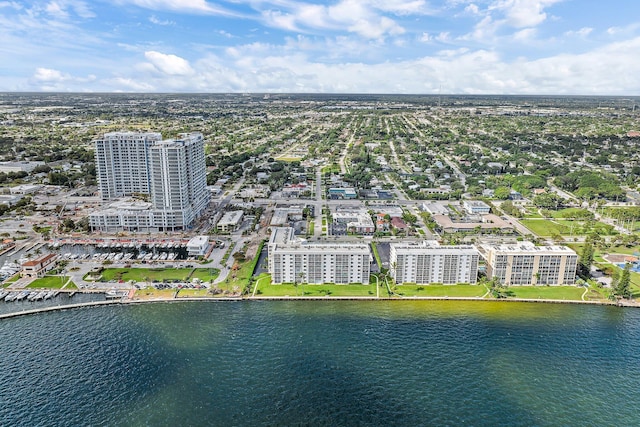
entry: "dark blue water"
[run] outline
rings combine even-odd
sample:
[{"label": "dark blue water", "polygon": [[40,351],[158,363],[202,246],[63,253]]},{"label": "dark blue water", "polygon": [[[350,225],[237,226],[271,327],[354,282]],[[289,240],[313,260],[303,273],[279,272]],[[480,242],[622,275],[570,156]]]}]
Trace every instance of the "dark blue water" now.
[{"label": "dark blue water", "polygon": [[341,426],[416,426],[420,425],[519,426],[640,426],[640,412],[635,408],[640,384],[640,310],[586,306],[477,302],[301,302],[204,302],[95,307],[16,318],[0,321],[0,424],[13,426],[86,425],[181,426],[185,425],[260,426],[298,425]]}]

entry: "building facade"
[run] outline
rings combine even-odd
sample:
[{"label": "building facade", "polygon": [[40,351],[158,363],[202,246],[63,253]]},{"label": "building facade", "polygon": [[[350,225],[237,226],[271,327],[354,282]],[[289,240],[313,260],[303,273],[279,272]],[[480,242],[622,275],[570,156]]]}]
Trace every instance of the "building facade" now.
[{"label": "building facade", "polygon": [[112,132],[106,134],[101,138],[94,141],[95,149],[96,171],[101,196],[104,201],[132,195],[136,193],[149,194],[150,190],[149,173],[149,149],[155,142],[163,140],[160,133]]},{"label": "building facade", "polygon": [[570,285],[575,284],[578,255],[568,247],[560,246],[536,246],[529,242],[521,242],[513,245],[484,245],[480,247],[487,266],[487,275],[490,279],[495,278],[502,284],[511,285]]},{"label": "building facade", "polygon": [[210,194],[206,186],[206,169],[204,151],[204,140],[200,133],[181,134],[179,139],[163,141],[160,133],[108,133],[101,139],[95,141],[97,173],[102,198],[106,200],[138,194],[148,194],[152,202],[147,209],[115,207],[90,214],[90,225],[93,230],[104,231],[173,231],[188,228],[209,204]]},{"label": "building facade", "polygon": [[318,284],[327,283],[346,284],[353,283],[368,284],[370,271],[370,253],[369,246],[363,243],[309,242],[297,238],[294,234],[294,229],[289,227],[282,227],[273,229],[268,246],[268,257],[269,271],[272,283],[276,284],[287,283],[303,283]]},{"label": "building facade", "polygon": [[400,284],[405,283],[427,284],[432,283],[454,284],[461,283],[477,283],[479,253],[473,246],[442,246],[434,241],[424,241],[422,242],[413,242],[391,243],[390,248],[390,272],[396,283]]},{"label": "building facade", "polygon": [[34,260],[27,261],[22,264],[21,277],[37,278],[44,276],[47,272],[55,267],[56,263],[57,255],[52,253],[51,253]]}]

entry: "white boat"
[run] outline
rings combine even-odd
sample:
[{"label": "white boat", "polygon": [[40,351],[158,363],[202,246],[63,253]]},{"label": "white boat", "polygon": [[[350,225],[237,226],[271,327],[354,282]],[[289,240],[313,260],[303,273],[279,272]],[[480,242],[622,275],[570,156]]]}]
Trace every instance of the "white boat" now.
[{"label": "white boat", "polygon": [[30,291],[22,291],[17,295],[15,299],[16,301],[20,301],[28,297],[31,293]]},{"label": "white boat", "polygon": [[9,293],[9,292],[5,290],[1,290],[3,291],[0,291],[0,300],[4,299]]},{"label": "white boat", "polygon": [[112,290],[107,291],[105,292],[105,296],[107,299],[111,299],[120,298],[124,297],[127,293],[128,292],[124,291],[112,289]]},{"label": "white boat", "polygon": [[18,292],[11,292],[5,297],[5,301],[9,302],[12,301],[16,300],[17,296],[18,296]]}]

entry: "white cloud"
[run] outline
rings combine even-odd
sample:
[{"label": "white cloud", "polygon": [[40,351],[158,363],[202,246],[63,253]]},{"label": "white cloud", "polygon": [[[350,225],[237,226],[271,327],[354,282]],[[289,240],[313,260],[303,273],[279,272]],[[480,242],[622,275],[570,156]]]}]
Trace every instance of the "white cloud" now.
[{"label": "white cloud", "polygon": [[472,3],[465,7],[464,11],[467,13],[474,15],[478,15],[480,13],[479,8],[477,5]]},{"label": "white cloud", "polygon": [[85,77],[72,76],[71,74],[62,72],[58,70],[44,67],[38,67],[35,71],[29,82],[29,88],[46,91],[68,91],[79,90],[78,87],[89,83],[93,84],[97,80],[96,76],[91,74]]},{"label": "white cloud", "polygon": [[593,28],[588,27],[584,27],[576,31],[569,31],[565,32],[565,36],[574,37],[572,36],[582,37],[586,37],[593,32]]},{"label": "white cloud", "polygon": [[161,20],[154,15],[153,15],[149,17],[149,21],[154,24],[156,25],[163,26],[171,26],[175,25],[175,22],[170,20]]},{"label": "white cloud", "polygon": [[640,96],[640,58],[629,53],[640,51],[640,37],[626,41],[614,43],[582,54],[560,54],[532,60],[522,58],[510,61],[497,52],[481,49],[459,48],[439,51],[432,55],[396,62],[381,60],[371,64],[358,61],[322,61],[312,54],[304,54],[300,47],[306,45],[314,51],[322,48],[320,40],[302,37],[289,40],[287,45],[258,43],[236,46],[218,55],[209,54],[190,64],[182,58],[153,51],[145,52],[146,63],[130,67],[123,63],[113,75],[97,79],[91,76],[79,78],[59,69],[42,67],[37,69],[31,78],[27,89],[38,90],[82,91],[87,89],[112,91],[243,92],[324,92],[367,93],[438,93],[441,85],[443,93],[494,94],[591,94]]},{"label": "white cloud", "polygon": [[448,42],[450,39],[450,33],[448,32],[441,32],[436,36],[436,40],[440,42]]},{"label": "white cloud", "polygon": [[423,0],[370,0],[370,5],[382,11],[397,14],[397,15],[428,14],[433,12],[428,8],[427,3]]},{"label": "white cloud", "polygon": [[87,19],[95,17],[95,14],[84,1],[76,0],[52,0],[44,7],[47,13],[58,18],[65,19],[70,16],[70,11],[79,17]]},{"label": "white cloud", "polygon": [[64,74],[58,70],[46,68],[37,68],[35,73],[33,79],[39,82],[61,82],[72,79],[69,75]]},{"label": "white cloud", "polygon": [[402,3],[394,0],[386,4],[378,1],[369,2],[358,0],[340,0],[339,2],[329,6],[292,3],[286,2],[282,4],[288,6],[287,11],[277,10],[267,10],[262,13],[263,19],[267,25],[289,31],[300,32],[312,32],[316,30],[346,31],[357,34],[363,37],[373,39],[383,38],[387,35],[399,35],[405,32],[404,28],[391,18],[380,14],[378,10],[399,13],[403,10],[414,10],[421,2],[404,3],[405,9],[401,7]]},{"label": "white cloud", "polygon": [[171,54],[165,54],[154,51],[145,51],[145,57],[156,70],[167,75],[176,76],[192,74],[193,70],[188,61],[178,56]]},{"label": "white cloud", "polygon": [[539,25],[547,19],[545,8],[554,4],[562,0],[496,0],[489,8],[489,10],[497,10],[503,13],[506,19],[506,24],[513,27],[518,28],[531,27]]},{"label": "white cloud", "polygon": [[0,8],[10,8],[16,10],[20,10],[22,9],[22,5],[20,3],[13,1],[0,1]]},{"label": "white cloud", "polygon": [[205,0],[116,0],[120,3],[125,4],[129,3],[144,8],[152,10],[167,10],[179,12],[211,15],[234,16],[240,16],[240,15],[219,6],[211,4]]},{"label": "white cloud", "polygon": [[526,42],[533,39],[535,36],[537,32],[535,28],[526,28],[521,30],[514,33],[512,37],[514,41],[522,42]]}]

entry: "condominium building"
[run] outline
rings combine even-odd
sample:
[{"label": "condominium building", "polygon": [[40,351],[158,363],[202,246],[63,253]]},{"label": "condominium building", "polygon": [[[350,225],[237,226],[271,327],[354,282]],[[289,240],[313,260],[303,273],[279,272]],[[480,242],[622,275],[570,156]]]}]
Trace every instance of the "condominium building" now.
[{"label": "condominium building", "polygon": [[440,283],[446,284],[467,283],[477,283],[479,253],[473,246],[443,246],[434,241],[424,241],[422,242],[411,242],[391,243],[390,248],[390,272],[396,283],[415,283],[419,284]]},{"label": "condominium building", "polygon": [[479,248],[486,261],[488,278],[495,278],[501,283],[509,285],[534,285],[538,284],[549,285],[575,284],[578,255],[568,247],[560,246],[536,246],[530,242],[521,242],[513,245],[483,245]]},{"label": "condominium building", "polygon": [[126,230],[133,231],[163,231],[182,230],[189,227],[208,205],[211,198],[206,186],[206,171],[203,136],[199,133],[182,134],[178,140],[162,140],[160,133],[107,133],[103,138],[96,140],[96,161],[99,186],[103,199],[107,200],[132,195],[137,193],[150,195],[151,205],[144,210],[138,205],[134,208],[113,207],[90,215],[90,224],[93,230],[108,231]]},{"label": "condominium building", "polygon": [[106,134],[101,138],[94,141],[95,149],[96,171],[102,200],[108,200],[132,195],[136,193],[145,194],[150,194],[149,169],[149,149],[154,143],[163,140],[160,133],[112,132]]},{"label": "condominium building", "polygon": [[369,280],[371,255],[368,244],[362,243],[316,242],[308,242],[298,238],[294,234],[294,229],[289,227],[280,227],[273,229],[268,246],[268,262],[272,283],[293,283],[298,282],[315,284],[330,283],[342,284],[355,283],[368,284]]}]

